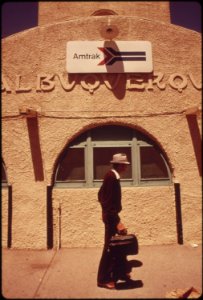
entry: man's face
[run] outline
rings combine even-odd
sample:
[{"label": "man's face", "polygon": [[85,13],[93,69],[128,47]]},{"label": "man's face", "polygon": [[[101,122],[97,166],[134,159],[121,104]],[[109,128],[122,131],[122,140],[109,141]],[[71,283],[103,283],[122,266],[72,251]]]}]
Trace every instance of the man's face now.
[{"label": "man's face", "polygon": [[125,172],[126,170],[128,165],[126,164],[119,164],[118,167],[118,172],[121,173]]}]

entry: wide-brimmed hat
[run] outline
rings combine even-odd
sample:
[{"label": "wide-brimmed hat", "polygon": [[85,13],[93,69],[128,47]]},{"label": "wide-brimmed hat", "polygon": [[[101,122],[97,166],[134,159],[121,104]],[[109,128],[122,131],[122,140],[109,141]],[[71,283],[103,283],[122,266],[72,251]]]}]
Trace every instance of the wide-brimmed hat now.
[{"label": "wide-brimmed hat", "polygon": [[111,159],[110,163],[119,164],[130,164],[130,162],[128,162],[126,154],[122,153],[116,153],[118,154],[114,154],[112,160]]}]

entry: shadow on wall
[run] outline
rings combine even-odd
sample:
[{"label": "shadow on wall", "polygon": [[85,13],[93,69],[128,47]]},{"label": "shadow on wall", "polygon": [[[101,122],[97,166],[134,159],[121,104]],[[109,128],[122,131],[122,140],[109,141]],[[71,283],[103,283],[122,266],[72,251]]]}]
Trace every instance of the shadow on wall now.
[{"label": "shadow on wall", "polygon": [[[124,66],[122,60],[117,61],[115,62],[115,58],[113,57],[107,57],[106,55],[105,60],[106,60],[106,64],[105,62],[107,72],[109,79],[108,81],[109,81],[110,86],[112,86],[111,79],[109,78],[113,78],[118,76],[119,73],[124,73]],[[113,93],[117,99],[121,100],[125,97],[126,89],[126,76],[121,76],[119,80],[119,84],[116,85],[112,90]],[[104,41],[104,48],[110,48],[118,52],[120,51],[115,41]],[[111,74],[111,71],[112,63],[117,63],[116,64],[117,68],[117,72],[118,74]]]},{"label": "shadow on wall", "polygon": [[39,134],[38,121],[37,117],[33,117],[31,118],[27,118],[27,124],[29,139],[31,152],[33,167],[35,179],[35,181],[42,181],[44,180],[43,165],[42,156],[41,152]]},{"label": "shadow on wall", "polygon": [[199,174],[201,177],[202,175],[202,147],[200,131],[198,126],[197,117],[196,115],[186,115],[187,119],[188,125],[190,132],[191,137],[194,150],[196,160],[198,168]]}]

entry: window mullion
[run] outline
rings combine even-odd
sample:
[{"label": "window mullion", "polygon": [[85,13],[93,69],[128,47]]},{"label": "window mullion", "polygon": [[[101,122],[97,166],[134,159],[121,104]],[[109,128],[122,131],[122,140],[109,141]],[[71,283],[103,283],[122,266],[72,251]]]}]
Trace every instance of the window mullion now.
[{"label": "window mullion", "polygon": [[140,148],[140,144],[141,143],[137,142],[137,161],[138,175],[138,185],[140,185],[141,181],[141,161]]},{"label": "window mullion", "polygon": [[134,133],[132,141],[132,171],[133,183],[134,185],[138,185],[139,183],[139,167],[140,163],[139,152],[138,142],[136,137]]},{"label": "window mullion", "polygon": [[85,167],[85,171],[86,181],[87,187],[91,187],[93,182],[93,149],[91,141],[91,136],[89,131],[87,139],[86,152]]}]

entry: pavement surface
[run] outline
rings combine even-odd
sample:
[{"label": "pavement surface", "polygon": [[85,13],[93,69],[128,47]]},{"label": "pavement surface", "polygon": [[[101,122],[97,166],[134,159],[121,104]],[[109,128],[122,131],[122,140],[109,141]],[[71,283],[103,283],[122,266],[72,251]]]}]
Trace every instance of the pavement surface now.
[{"label": "pavement surface", "polygon": [[129,285],[125,282],[119,281],[115,290],[110,290],[97,287],[96,281],[98,265],[101,257],[102,249],[98,248],[78,248],[54,250],[28,250],[2,249],[2,279],[1,292],[4,298],[11,299],[96,299],[144,299],[165,298],[167,293],[177,289],[181,289],[186,290],[193,287],[202,294],[202,245],[195,246],[186,245],[140,246],[138,255],[128,256],[128,261],[132,268],[132,281]]}]

